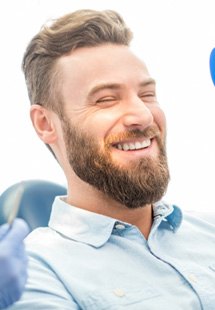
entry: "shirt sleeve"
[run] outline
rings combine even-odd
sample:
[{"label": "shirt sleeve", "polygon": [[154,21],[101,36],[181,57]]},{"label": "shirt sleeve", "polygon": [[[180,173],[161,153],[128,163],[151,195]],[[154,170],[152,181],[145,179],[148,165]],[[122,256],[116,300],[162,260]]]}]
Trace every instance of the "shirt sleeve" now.
[{"label": "shirt sleeve", "polygon": [[52,270],[45,262],[41,261],[34,257],[29,257],[29,275],[25,291],[21,299],[8,309],[13,310],[27,310],[31,309],[40,310],[54,310],[58,309],[71,310],[76,310],[81,308],[77,304],[60,279],[58,279],[56,275]]}]

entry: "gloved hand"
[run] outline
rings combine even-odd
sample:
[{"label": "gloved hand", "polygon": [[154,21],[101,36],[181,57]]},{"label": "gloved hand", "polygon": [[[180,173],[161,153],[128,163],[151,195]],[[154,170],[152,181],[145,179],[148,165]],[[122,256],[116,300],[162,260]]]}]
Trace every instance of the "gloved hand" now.
[{"label": "gloved hand", "polygon": [[25,285],[27,277],[27,257],[24,246],[23,240],[29,231],[28,227],[24,220],[20,219],[15,219],[11,227],[7,224],[0,226],[0,309],[4,309],[19,299],[21,295]]}]

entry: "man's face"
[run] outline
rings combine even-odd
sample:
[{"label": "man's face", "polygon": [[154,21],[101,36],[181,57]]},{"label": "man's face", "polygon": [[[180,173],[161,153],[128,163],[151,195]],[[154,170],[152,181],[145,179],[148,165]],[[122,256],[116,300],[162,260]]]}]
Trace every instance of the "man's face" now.
[{"label": "man's face", "polygon": [[165,117],[157,102],[154,82],[150,77],[145,65],[124,46],[108,45],[79,49],[60,59],[58,65],[62,76],[61,85],[64,107],[62,125],[68,160],[72,168],[79,178],[98,189],[111,198],[130,208],[140,207],[158,200],[162,197],[167,187],[169,176],[165,151]]}]

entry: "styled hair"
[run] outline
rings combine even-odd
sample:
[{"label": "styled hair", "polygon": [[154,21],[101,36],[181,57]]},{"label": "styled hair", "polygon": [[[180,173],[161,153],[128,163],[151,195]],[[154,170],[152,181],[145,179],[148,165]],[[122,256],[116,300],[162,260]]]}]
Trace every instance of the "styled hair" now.
[{"label": "styled hair", "polygon": [[44,25],[41,30],[30,42],[24,55],[22,66],[25,76],[29,97],[31,104],[39,104],[58,113],[61,109],[59,101],[58,82],[58,72],[56,64],[58,58],[69,53],[77,48],[98,46],[106,43],[110,43],[120,45],[129,45],[132,38],[132,33],[125,23],[121,16],[117,12],[110,10],[99,11],[93,10],[78,10],[53,21],[51,25]]}]

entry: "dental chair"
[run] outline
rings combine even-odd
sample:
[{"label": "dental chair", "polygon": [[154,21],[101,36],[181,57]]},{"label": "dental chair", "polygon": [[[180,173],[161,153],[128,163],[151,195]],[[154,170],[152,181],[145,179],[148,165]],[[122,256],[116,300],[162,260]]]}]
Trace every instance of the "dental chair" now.
[{"label": "dental chair", "polygon": [[63,186],[59,184],[52,182],[44,180],[27,180],[14,184],[5,190],[0,196],[0,225],[7,222],[8,214],[8,208],[17,202],[15,202],[20,185],[22,186],[22,191],[18,200],[19,205],[16,217],[24,219],[28,224],[31,230],[32,230],[38,227],[44,227],[48,225],[50,215],[52,206],[55,196],[62,196],[67,194],[67,189]]}]

